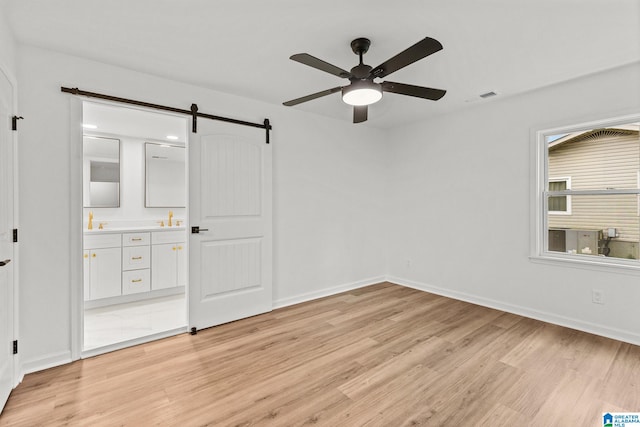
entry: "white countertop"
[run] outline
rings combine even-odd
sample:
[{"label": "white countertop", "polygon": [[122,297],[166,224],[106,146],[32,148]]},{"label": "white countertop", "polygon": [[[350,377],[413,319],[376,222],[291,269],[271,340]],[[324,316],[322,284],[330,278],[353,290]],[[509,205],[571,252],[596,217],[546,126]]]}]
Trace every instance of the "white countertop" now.
[{"label": "white countertop", "polygon": [[85,235],[100,234],[127,233],[130,232],[145,232],[168,231],[185,231],[186,229],[185,225],[177,226],[166,226],[162,227],[158,225],[156,226],[144,226],[118,227],[98,229],[96,225],[91,231],[85,228],[83,231]]}]

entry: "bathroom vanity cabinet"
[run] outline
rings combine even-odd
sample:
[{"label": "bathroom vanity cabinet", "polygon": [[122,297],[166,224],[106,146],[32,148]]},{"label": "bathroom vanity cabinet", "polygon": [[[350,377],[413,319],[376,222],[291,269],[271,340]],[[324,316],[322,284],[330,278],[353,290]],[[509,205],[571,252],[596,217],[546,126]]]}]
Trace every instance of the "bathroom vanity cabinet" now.
[{"label": "bathroom vanity cabinet", "polygon": [[134,231],[130,232],[102,231],[86,232],[84,236],[84,299],[99,306],[130,301],[132,297],[141,298],[162,296],[162,290],[167,291],[186,285],[186,232],[183,228],[164,231]]}]

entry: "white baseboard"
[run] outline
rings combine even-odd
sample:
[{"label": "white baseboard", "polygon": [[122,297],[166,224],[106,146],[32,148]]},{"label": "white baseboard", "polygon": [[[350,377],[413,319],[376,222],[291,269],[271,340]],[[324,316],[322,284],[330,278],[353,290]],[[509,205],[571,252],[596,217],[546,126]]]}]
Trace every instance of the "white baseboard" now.
[{"label": "white baseboard", "polygon": [[438,287],[414,281],[393,276],[387,276],[386,281],[403,286],[483,306],[530,318],[553,324],[601,336],[636,345],[640,345],[640,335],[631,331],[608,327],[548,312],[541,311],[462,292]]},{"label": "white baseboard", "polygon": [[313,300],[352,290],[386,281],[385,275],[371,278],[331,287],[316,291],[305,293],[290,297],[280,299],[273,302],[273,309],[281,308],[296,304]]},{"label": "white baseboard", "polygon": [[40,358],[22,363],[20,374],[21,379],[27,374],[66,364],[72,362],[71,351],[64,351],[57,353],[51,354]]}]

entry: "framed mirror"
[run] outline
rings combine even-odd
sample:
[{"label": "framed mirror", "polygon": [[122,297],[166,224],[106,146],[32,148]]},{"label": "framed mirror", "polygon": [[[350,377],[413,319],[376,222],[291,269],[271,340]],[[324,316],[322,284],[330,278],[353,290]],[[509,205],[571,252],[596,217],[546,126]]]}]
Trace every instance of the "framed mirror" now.
[{"label": "framed mirror", "polygon": [[101,207],[110,208],[120,206],[120,140],[110,138],[87,136],[83,136],[83,206],[95,208]]},{"label": "framed mirror", "polygon": [[186,190],[185,147],[181,146],[146,142],[145,147],[145,207],[186,207]]}]

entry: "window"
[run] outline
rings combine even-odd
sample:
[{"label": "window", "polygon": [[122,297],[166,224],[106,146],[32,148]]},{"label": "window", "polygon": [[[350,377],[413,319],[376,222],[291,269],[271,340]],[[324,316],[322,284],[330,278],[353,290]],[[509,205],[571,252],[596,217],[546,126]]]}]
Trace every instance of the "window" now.
[{"label": "window", "polygon": [[[571,215],[571,195],[563,195],[561,196],[550,196],[548,199],[548,213],[554,215]],[[570,176],[565,178],[549,178],[548,183],[549,191],[562,191],[571,189],[571,180]]]},{"label": "window", "polygon": [[640,270],[640,218],[638,205],[640,197],[639,181],[640,161],[640,115],[536,132],[537,163],[534,222],[535,238],[532,248],[536,257],[592,263],[629,266]]}]

